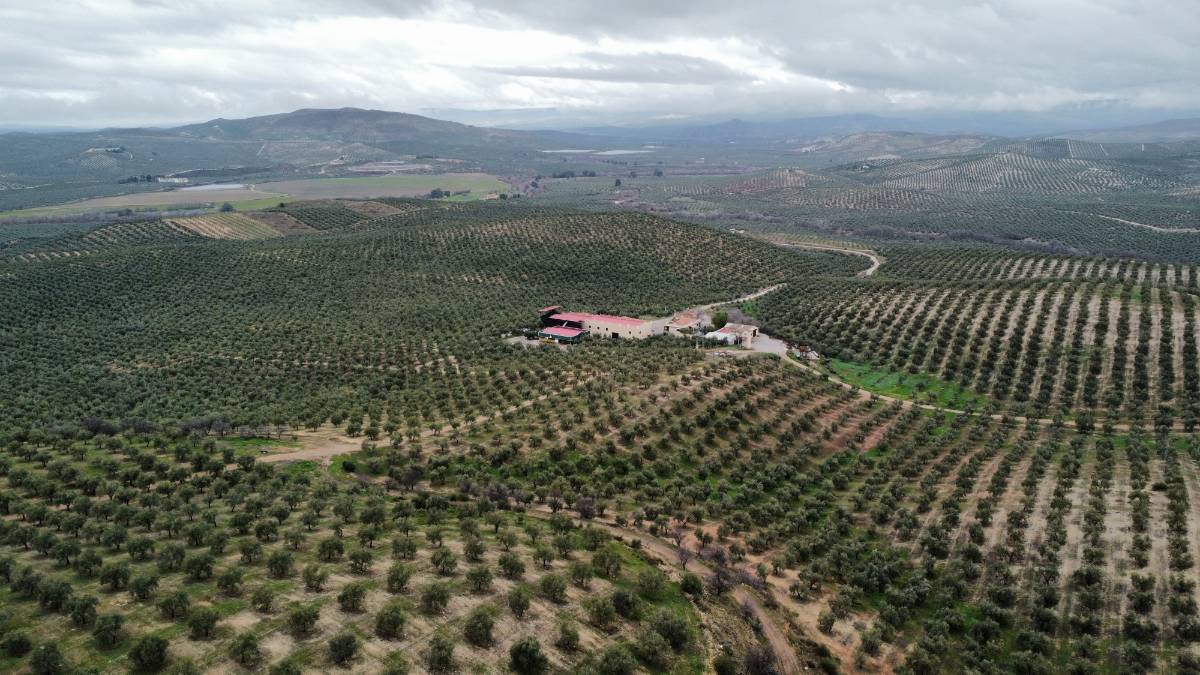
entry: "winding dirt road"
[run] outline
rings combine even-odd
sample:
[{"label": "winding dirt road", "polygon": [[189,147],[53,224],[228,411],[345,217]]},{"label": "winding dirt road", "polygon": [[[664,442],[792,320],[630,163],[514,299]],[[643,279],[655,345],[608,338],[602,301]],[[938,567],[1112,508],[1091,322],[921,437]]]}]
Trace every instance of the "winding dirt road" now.
[{"label": "winding dirt road", "polygon": [[861,256],[867,258],[871,263],[870,267],[856,274],[857,277],[872,277],[886,260],[874,252],[866,249],[844,248],[830,245],[790,242],[771,242],[778,246],[811,250],[834,252],[849,255]]},{"label": "winding dirt road", "polygon": [[1171,228],[1137,222],[1111,216],[1075,211],[1068,211],[1068,213],[1089,216],[1120,223],[1161,233],[1174,234],[1193,234],[1200,233],[1200,228]]}]

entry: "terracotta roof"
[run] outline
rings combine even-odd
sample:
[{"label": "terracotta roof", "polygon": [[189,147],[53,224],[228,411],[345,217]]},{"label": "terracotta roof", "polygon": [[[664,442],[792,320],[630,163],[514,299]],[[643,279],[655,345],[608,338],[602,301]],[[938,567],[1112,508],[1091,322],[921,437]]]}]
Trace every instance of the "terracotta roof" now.
[{"label": "terracotta roof", "polygon": [[543,334],[559,337],[571,338],[576,337],[586,332],[586,331],[579,329],[560,326],[546,327],[540,332]]},{"label": "terracotta roof", "polygon": [[638,326],[646,323],[645,321],[629,317],[601,314],[597,314],[577,312],[560,312],[550,316],[549,319],[554,320],[575,322],[594,321],[612,323],[633,326]]}]

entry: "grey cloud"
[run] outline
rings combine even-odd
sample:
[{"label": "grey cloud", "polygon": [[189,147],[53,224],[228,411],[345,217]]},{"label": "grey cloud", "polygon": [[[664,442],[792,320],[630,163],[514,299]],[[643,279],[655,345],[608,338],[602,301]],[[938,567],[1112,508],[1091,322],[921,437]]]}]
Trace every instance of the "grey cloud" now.
[{"label": "grey cloud", "polygon": [[505,68],[489,67],[482,68],[488,72],[521,77],[530,77],[587,80],[607,82],[673,84],[711,84],[748,79],[747,75],[714,61],[684,55],[664,53],[646,53],[630,55],[616,55],[597,53],[582,54],[587,65],[573,66],[530,66]]},{"label": "grey cloud", "polygon": [[[369,105],[394,109],[548,107],[582,116],[643,114],[790,115],[921,110],[1033,110],[1092,105],[1189,110],[1200,108],[1200,4],[1193,0],[997,0],[991,1],[780,0],[659,2],[635,0],[342,0],[245,0],[110,0],[100,3],[66,1],[38,7],[0,6],[0,123],[135,124],[269,113],[304,105]],[[370,27],[391,19],[445,21],[499,29],[544,31],[582,46],[567,55],[552,50],[515,59],[486,45],[453,46],[470,60],[448,64],[405,49],[403,39],[334,52],[319,40],[287,39],[292,28],[316,20],[354,16]]]}]

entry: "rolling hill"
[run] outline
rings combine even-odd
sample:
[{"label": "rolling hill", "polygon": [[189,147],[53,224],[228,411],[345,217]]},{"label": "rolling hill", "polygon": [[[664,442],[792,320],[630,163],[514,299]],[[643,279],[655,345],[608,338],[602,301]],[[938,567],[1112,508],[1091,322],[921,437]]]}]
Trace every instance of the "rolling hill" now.
[{"label": "rolling hill", "polygon": [[537,133],[487,129],[395,112],[343,108],[334,110],[305,109],[283,114],[235,120],[218,119],[199,124],[173,128],[107,129],[95,132],[40,134],[17,133],[0,136],[0,174],[17,180],[25,176],[50,179],[81,178],[105,178],[144,174],[161,174],[190,170],[251,166],[304,166],[343,158],[362,161],[398,158],[400,154],[435,153],[451,149],[530,149],[543,147],[549,142]]}]

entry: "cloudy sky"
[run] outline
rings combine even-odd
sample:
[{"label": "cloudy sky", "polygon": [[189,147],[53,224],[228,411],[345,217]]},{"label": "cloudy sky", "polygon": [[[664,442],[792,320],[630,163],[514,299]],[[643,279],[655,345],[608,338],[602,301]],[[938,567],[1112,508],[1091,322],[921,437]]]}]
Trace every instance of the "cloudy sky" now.
[{"label": "cloudy sky", "polygon": [[285,0],[59,0],[43,3],[0,1],[0,126],[167,124],[280,112],[302,107],[373,107],[499,123],[535,118],[573,124],[729,117],[779,117],[861,112],[908,115],[931,111],[1037,111],[1098,108],[1170,114],[1200,109],[1200,3],[1196,0],[921,0],[907,3],[866,0],[484,0],[443,2],[439,0]]}]

